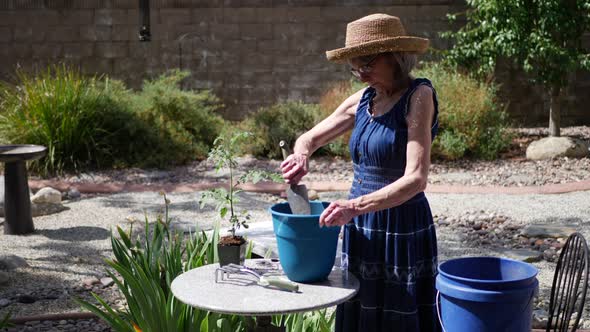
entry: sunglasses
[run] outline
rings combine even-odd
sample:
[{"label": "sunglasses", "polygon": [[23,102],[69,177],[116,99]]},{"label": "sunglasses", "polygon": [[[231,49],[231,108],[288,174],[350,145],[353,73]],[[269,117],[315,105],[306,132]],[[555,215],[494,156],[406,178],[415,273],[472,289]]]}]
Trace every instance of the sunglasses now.
[{"label": "sunglasses", "polygon": [[350,70],[351,74],[357,78],[361,78],[361,74],[363,74],[367,75],[371,73],[373,69],[373,64],[375,61],[379,56],[380,55],[375,55],[367,62],[363,65],[356,69],[352,68],[350,68]]}]

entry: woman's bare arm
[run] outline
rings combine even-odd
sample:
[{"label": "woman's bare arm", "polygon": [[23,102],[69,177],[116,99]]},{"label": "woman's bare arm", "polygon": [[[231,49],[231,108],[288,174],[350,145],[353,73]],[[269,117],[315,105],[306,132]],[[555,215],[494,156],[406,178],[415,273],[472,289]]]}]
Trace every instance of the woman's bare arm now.
[{"label": "woman's bare arm", "polygon": [[308,159],[318,148],[328,143],[354,126],[355,114],[360,100],[365,89],[362,89],[345,100],[333,113],[310,130],[299,137],[296,141],[293,154],[286,158],[280,166],[284,178],[287,183],[296,184],[308,173]]},{"label": "woman's bare arm", "polygon": [[353,128],[354,124],[356,110],[363,93],[366,89],[362,89],[357,92],[346,99],[332,114],[316,125],[310,130],[299,137],[296,142],[294,149],[294,153],[309,156],[319,148],[327,144],[334,139]]}]

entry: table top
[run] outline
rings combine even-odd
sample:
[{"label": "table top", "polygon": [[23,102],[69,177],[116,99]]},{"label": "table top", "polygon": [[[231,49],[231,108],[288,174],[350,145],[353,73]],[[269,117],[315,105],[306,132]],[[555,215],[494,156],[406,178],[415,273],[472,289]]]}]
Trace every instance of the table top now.
[{"label": "table top", "polygon": [[30,160],[38,159],[44,156],[47,152],[47,148],[43,146],[37,145],[0,145],[0,162],[10,162]]},{"label": "table top", "polygon": [[[210,264],[183,273],[172,282],[171,289],[176,298],[182,302],[195,307],[219,313],[246,315],[273,315],[316,310],[336,305],[350,299],[358,292],[359,282],[357,278],[345,271],[334,269],[326,280],[314,283],[299,283],[299,292],[291,292],[258,285],[254,276],[238,274],[233,274],[216,283],[214,274],[219,264]],[[252,259],[246,261],[245,266],[257,269],[269,263],[269,259]],[[275,274],[281,272],[279,262],[273,262]]]}]

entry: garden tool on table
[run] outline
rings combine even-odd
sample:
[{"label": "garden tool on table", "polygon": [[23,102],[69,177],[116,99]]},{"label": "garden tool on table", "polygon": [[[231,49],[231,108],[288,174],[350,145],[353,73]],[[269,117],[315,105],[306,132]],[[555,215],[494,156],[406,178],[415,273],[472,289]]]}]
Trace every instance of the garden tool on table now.
[{"label": "garden tool on table", "polygon": [[[307,189],[304,184],[290,184],[288,188],[286,189],[287,199],[293,215],[310,215],[311,211],[309,202]],[[289,148],[285,141],[281,140],[279,144],[282,151],[283,157],[285,160],[290,154]]]},{"label": "garden tool on table", "polygon": [[241,265],[231,263],[224,266],[216,269],[215,275],[215,279],[216,283],[221,280],[225,280],[224,277],[230,274],[240,274],[245,275],[249,274],[257,278],[257,284],[264,287],[270,287],[272,286],[281,289],[293,292],[298,292],[299,288],[298,284],[289,280],[285,277],[281,275],[261,275],[253,270]]}]

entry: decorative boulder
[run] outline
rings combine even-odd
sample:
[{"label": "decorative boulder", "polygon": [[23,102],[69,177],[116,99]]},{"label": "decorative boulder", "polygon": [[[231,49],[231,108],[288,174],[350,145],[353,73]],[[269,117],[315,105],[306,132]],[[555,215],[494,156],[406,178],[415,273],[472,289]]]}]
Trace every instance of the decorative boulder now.
[{"label": "decorative boulder", "polygon": [[31,197],[31,213],[32,217],[36,217],[41,216],[48,215],[60,212],[67,209],[66,207],[61,204],[62,198],[61,192],[57,190],[50,187],[46,187],[39,190],[35,195]]},{"label": "decorative boulder", "polygon": [[46,187],[41,189],[32,197],[31,198],[31,203],[35,203],[61,204],[61,198],[62,200],[61,192],[57,190],[50,187]]},{"label": "decorative boulder", "polygon": [[29,265],[24,258],[14,255],[2,255],[4,256],[0,256],[0,268],[4,270],[12,270],[17,269],[23,267],[29,267]]},{"label": "decorative boulder", "polygon": [[589,155],[589,147],[587,143],[579,139],[568,137],[547,137],[533,142],[527,147],[526,154],[527,159],[537,160],[544,159],[551,159],[557,157],[561,157],[582,158]]}]

